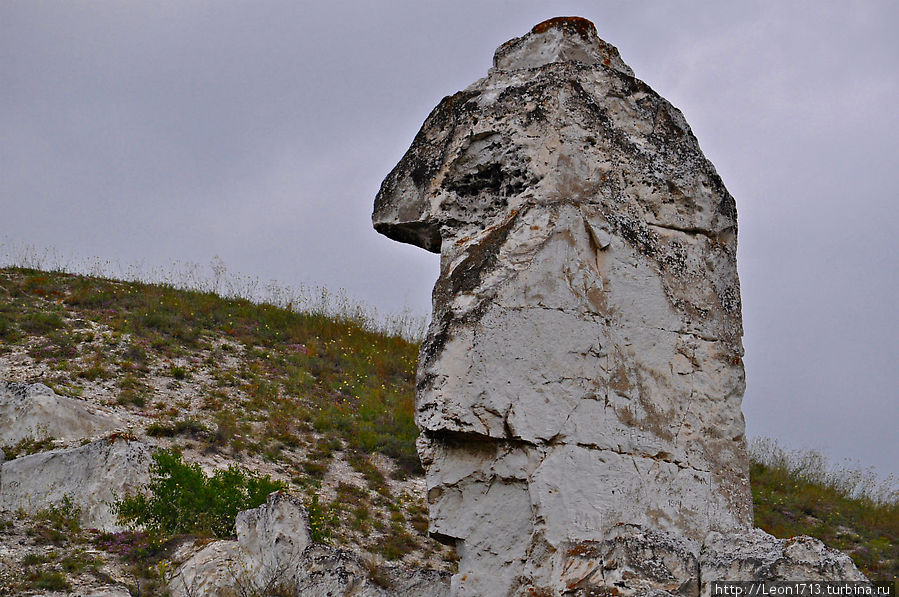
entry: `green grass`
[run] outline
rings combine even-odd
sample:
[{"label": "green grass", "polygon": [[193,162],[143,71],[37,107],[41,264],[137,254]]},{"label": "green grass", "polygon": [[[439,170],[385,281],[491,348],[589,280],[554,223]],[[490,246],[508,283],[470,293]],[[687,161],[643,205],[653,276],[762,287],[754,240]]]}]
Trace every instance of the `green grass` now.
[{"label": "green grass", "polygon": [[21,456],[29,455],[40,452],[52,450],[54,445],[53,438],[46,437],[38,439],[29,436],[22,439],[14,445],[2,446],[2,450],[6,459],[11,460]]},{"label": "green grass", "polygon": [[29,533],[38,544],[47,545],[51,544],[59,546],[78,541],[82,531],[79,520],[81,512],[79,507],[66,495],[60,504],[54,505],[40,511],[34,515],[34,525],[29,529]]},{"label": "green grass", "polygon": [[[0,269],[0,313],[4,317],[0,332],[6,347],[36,335],[41,339],[28,351],[35,358],[61,365],[77,355],[77,337],[70,320],[88,320],[103,323],[115,332],[130,337],[130,346],[119,354],[99,350],[74,377],[89,380],[104,379],[116,371],[128,371],[130,377],[119,395],[119,403],[145,407],[147,399],[139,382],[151,357],[171,359],[209,346],[210,337],[222,334],[231,341],[251,348],[242,357],[241,377],[236,380],[223,371],[219,383],[235,385],[249,397],[241,410],[249,411],[255,420],[267,421],[267,442],[290,443],[289,437],[310,427],[322,433],[339,435],[351,448],[368,453],[379,452],[397,459],[410,472],[420,471],[414,445],[417,432],[412,419],[414,371],[418,345],[399,336],[389,336],[372,331],[351,318],[299,312],[243,299],[226,299],[209,292],[189,291],[162,286],[16,268]],[[190,377],[184,366],[172,365],[168,372],[176,382]],[[212,352],[227,354],[223,346]]]},{"label": "green grass", "polygon": [[53,570],[37,569],[26,575],[27,587],[31,589],[46,589],[56,591],[63,591],[67,592],[72,588],[63,572]]},{"label": "green grass", "polygon": [[873,580],[896,580],[899,575],[899,499],[890,479],[879,483],[872,471],[858,471],[850,468],[832,469],[818,452],[788,452],[769,440],[758,440],[750,446],[753,459],[750,472],[755,510],[755,525],[780,538],[809,535],[820,539],[829,546],[848,553],[861,571]]},{"label": "green grass", "polygon": [[182,435],[187,435],[197,438],[209,435],[210,433],[202,423],[193,419],[181,419],[170,425],[159,423],[153,423],[148,426],[145,431],[148,436],[155,437],[172,437]]}]

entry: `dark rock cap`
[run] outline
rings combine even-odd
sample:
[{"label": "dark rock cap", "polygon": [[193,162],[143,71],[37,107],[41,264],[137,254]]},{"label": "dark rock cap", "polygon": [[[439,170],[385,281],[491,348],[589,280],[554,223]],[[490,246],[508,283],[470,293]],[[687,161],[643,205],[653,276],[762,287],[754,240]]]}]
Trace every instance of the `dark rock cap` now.
[{"label": "dark rock cap", "polygon": [[494,69],[506,71],[539,67],[549,63],[571,61],[589,65],[600,64],[633,76],[631,69],[622,61],[617,48],[598,37],[596,28],[592,22],[581,17],[556,17],[542,22],[533,27],[529,33],[519,38],[512,39],[499,47],[494,56]]}]

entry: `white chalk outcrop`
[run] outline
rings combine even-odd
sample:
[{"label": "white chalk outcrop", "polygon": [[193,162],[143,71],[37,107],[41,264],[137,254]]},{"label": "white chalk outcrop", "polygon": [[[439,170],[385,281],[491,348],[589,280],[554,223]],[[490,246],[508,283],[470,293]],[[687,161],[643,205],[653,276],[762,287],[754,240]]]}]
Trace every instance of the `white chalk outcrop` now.
[{"label": "white chalk outcrop", "polygon": [[446,575],[430,570],[420,570],[397,567],[382,567],[377,569],[352,552],[312,543],[307,511],[297,498],[275,491],[260,508],[239,513],[236,524],[237,541],[216,541],[206,546],[181,565],[167,585],[172,597],[226,597],[255,594],[278,594],[317,597],[351,595],[361,597],[441,597],[448,594],[449,584]]},{"label": "white chalk outcrop", "polygon": [[126,422],[112,413],[100,411],[97,407],[80,400],[58,395],[50,388],[43,384],[28,384],[4,381],[0,381],[0,446],[10,446],[29,438],[38,440],[49,439],[68,441],[92,437],[126,429]]},{"label": "white chalk outcrop", "polygon": [[50,507],[58,507],[67,497],[74,506],[80,509],[82,527],[106,530],[118,530],[122,528],[117,522],[111,504],[125,495],[136,492],[150,480],[149,470],[152,448],[148,443],[117,437],[94,440],[82,446],[37,453],[4,462],[0,466],[0,512],[11,513],[21,511],[31,515]]},{"label": "white chalk outcrop", "polygon": [[786,539],[778,539],[758,529],[753,529],[747,532],[734,535],[713,534],[706,539],[700,559],[700,569],[703,581],[703,595],[709,597],[711,581],[754,580],[777,581],[793,581],[797,580],[814,581],[838,580],[845,581],[863,581],[868,580],[857,569],[848,555],[826,547],[819,539],[803,536]]},{"label": "white chalk outcrop", "polygon": [[[599,39],[592,23],[580,18],[558,18],[539,24],[530,33],[500,46],[488,76],[442,101],[428,117],[405,156],[384,181],[375,202],[373,226],[388,237],[441,253],[441,269],[433,294],[433,319],[419,356],[415,418],[422,432],[418,448],[426,471],[432,535],[457,547],[462,560],[453,581],[453,595],[567,594],[571,575],[588,552],[600,568],[599,585],[608,586],[606,552],[622,542],[650,542],[663,535],[681,547],[670,553],[672,584],[698,583],[697,560],[707,536],[750,533],[752,509],[741,402],[744,386],[741,308],[736,263],[736,203],[701,150],[681,112],[633,75],[614,47]],[[595,586],[590,574],[573,585]]]}]

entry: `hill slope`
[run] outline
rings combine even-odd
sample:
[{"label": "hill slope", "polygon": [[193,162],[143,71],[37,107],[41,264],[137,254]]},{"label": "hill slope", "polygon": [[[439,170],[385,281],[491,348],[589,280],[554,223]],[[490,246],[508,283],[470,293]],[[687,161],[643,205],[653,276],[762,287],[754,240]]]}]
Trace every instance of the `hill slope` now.
[{"label": "hill slope", "polygon": [[[160,446],[180,448],[186,461],[199,463],[208,473],[234,463],[288,484],[309,506],[318,540],[368,552],[386,560],[451,570],[455,557],[453,550],[428,538],[424,485],[414,446],[417,434],[412,415],[417,344],[370,331],[351,318],[298,313],[268,305],[161,286],[15,268],[0,269],[0,380],[46,383],[60,394],[78,397],[88,404],[125,418],[133,435],[155,437]],[[752,472],[757,525],[780,537],[807,533],[850,553],[861,569],[875,579],[895,579],[899,568],[899,517],[896,500],[851,499],[826,483],[809,481],[783,461],[755,462]],[[53,438],[33,437],[2,447],[8,458],[65,444]],[[37,564],[42,572],[66,571],[59,555]],[[7,573],[7,587],[34,586],[34,582]],[[136,574],[141,566],[158,563],[160,557],[141,560],[122,574]]]}]

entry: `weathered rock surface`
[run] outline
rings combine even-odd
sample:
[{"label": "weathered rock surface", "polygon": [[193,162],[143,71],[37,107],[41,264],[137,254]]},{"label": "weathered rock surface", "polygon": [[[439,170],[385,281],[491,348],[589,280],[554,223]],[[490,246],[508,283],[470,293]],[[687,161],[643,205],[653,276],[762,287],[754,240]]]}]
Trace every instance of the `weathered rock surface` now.
[{"label": "weathered rock surface", "polygon": [[245,554],[255,554],[254,558],[248,558],[245,572],[254,586],[260,587],[264,586],[283,572],[289,570],[294,562],[298,562],[311,541],[309,529],[309,520],[307,511],[297,499],[282,493],[277,492],[270,495],[266,503],[258,508],[239,513],[236,522],[236,529],[240,546]]},{"label": "weathered rock surface", "polygon": [[84,597],[130,597],[131,593],[126,587],[109,587],[107,588],[93,590],[84,594]]},{"label": "weathered rock surface", "polygon": [[[671,578],[653,589],[695,592],[698,548],[709,533],[748,533],[752,510],[741,403],[744,385],[741,309],[736,263],[736,211],[734,202],[679,111],[633,75],[614,47],[599,39],[590,21],[559,17],[498,48],[488,76],[442,101],[430,114],[404,157],[386,178],[375,201],[373,223],[379,233],[441,254],[441,270],[433,295],[433,319],[419,357],[416,402],[420,457],[426,470],[432,535],[456,545],[462,560],[452,586],[456,595],[563,594],[571,573],[589,568],[578,550],[617,549],[609,541],[651,544],[662,535],[693,546],[691,559],[678,549],[661,559]],[[667,554],[668,539],[657,547]]]},{"label": "weathered rock surface", "polygon": [[[711,583],[715,581],[806,581],[823,580],[866,581],[865,577],[856,569],[847,555],[828,548],[818,540],[810,537],[799,537],[787,540],[778,539],[756,528],[731,534],[711,533],[703,544],[671,533],[651,531],[627,525],[613,528],[606,540],[599,542],[584,542],[570,548],[560,556],[562,573],[555,586],[564,588],[560,594],[576,596],[615,594],[625,596],[661,593],[684,596],[711,595]],[[552,585],[545,588],[545,594],[554,594]]]},{"label": "weathered rock surface", "polygon": [[117,430],[124,430],[126,425],[120,418],[110,413],[99,412],[89,407],[85,402],[58,395],[50,388],[42,384],[28,384],[0,381],[0,445],[13,445],[26,438],[43,439],[75,440],[101,435]]},{"label": "weathered rock surface", "polygon": [[242,558],[238,542],[222,540],[208,544],[179,567],[168,584],[169,593],[174,597],[213,596],[230,597],[240,595],[240,582],[243,582]]},{"label": "weathered rock surface", "polygon": [[857,569],[847,554],[826,547],[821,541],[811,537],[796,537],[789,539],[778,539],[758,529],[736,535],[722,535],[715,532],[707,538],[700,559],[704,595],[709,595],[710,582],[718,580],[734,581],[739,580],[790,581],[799,579],[811,581],[822,580],[863,581],[867,580]]},{"label": "weathered rock surface", "polygon": [[564,587],[564,595],[604,595],[609,593],[623,595],[646,595],[655,592],[663,592],[678,595],[696,595],[699,591],[699,574],[698,555],[700,547],[697,542],[666,532],[647,531],[631,525],[621,525],[611,530],[607,539],[597,542],[590,541],[571,546],[563,553],[559,553],[561,576],[555,582],[540,588],[548,595],[559,593],[553,590],[554,586]]},{"label": "weathered rock surface", "polygon": [[[129,597],[132,595],[126,587],[108,587],[100,589],[90,590],[85,592],[79,591],[74,592],[75,597]],[[54,592],[28,593],[33,597],[57,597],[61,592],[52,591]],[[65,594],[73,594],[67,591]]]},{"label": "weathered rock surface", "polygon": [[136,491],[150,480],[149,470],[152,448],[148,443],[113,437],[93,441],[82,446],[39,453],[4,462],[0,468],[0,512],[15,512],[19,510],[32,514],[52,506],[59,506],[67,496],[81,511],[81,523],[83,527],[110,530],[121,529],[109,505],[116,499]]},{"label": "weathered rock surface", "polygon": [[236,522],[237,541],[217,541],[206,546],[179,567],[168,586],[173,597],[228,597],[277,591],[277,594],[316,597],[351,595],[362,597],[440,597],[449,593],[448,575],[429,570],[419,570],[396,567],[382,567],[377,569],[352,552],[311,543],[307,511],[296,498],[277,492],[270,495],[266,503],[258,508],[240,513]]}]

